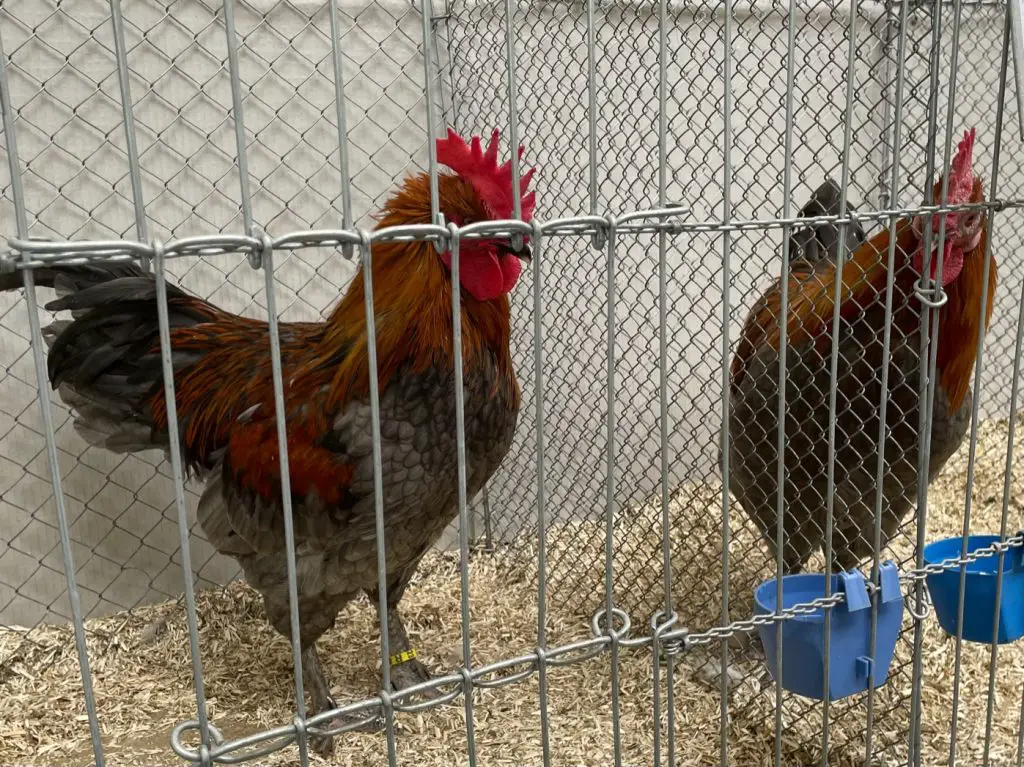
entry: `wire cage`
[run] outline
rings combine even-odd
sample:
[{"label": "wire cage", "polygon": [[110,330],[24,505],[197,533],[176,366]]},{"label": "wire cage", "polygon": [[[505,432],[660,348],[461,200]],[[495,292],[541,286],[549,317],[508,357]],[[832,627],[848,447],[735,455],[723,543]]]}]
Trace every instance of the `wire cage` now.
[{"label": "wire cage", "polygon": [[[544,2],[357,0],[10,0],[0,5],[0,218],[6,243],[0,274],[22,274],[26,288],[0,294],[0,763],[147,764],[176,757],[192,763],[325,763],[313,745],[332,730],[335,761],[366,763],[667,764],[1022,763],[1024,649],[946,636],[929,613],[926,577],[983,558],[967,552],[968,534],[1000,533],[991,553],[1016,550],[1022,472],[1014,448],[1024,303],[1020,94],[1011,44],[1021,8],[999,2],[693,0]],[[523,400],[511,448],[477,495],[466,492],[469,456],[462,449],[450,523],[420,564],[400,609],[441,698],[424,703],[380,687],[393,647],[369,600],[356,599],[318,643],[337,704],[330,712],[307,708],[299,643],[269,627],[261,599],[196,521],[204,483],[158,449],[119,453],[91,446],[76,429],[68,401],[49,387],[43,328],[59,316],[43,308],[54,294],[30,277],[58,264],[136,262],[154,273],[163,347],[169,343],[167,292],[173,284],[227,311],[270,323],[323,322],[378,247],[427,239],[452,252],[480,237],[529,238],[534,257],[511,296],[509,348]],[[754,589],[782,566],[723,483],[730,366],[746,316],[768,285],[801,256],[789,236],[810,224],[875,235],[942,202],[925,199],[969,127],[978,130],[973,169],[984,179],[987,254],[999,269],[991,321],[972,378],[966,437],[896,528],[860,564],[895,561],[907,604],[885,685],[838,700],[797,697],[772,678],[756,632],[779,631],[814,609],[843,610],[843,593],[755,617]],[[467,226],[442,219],[374,230],[377,215],[407,174],[439,172],[432,147],[449,126],[465,136],[501,131],[501,156],[521,142],[526,152],[514,175],[536,166],[534,221]],[[925,348],[935,350],[944,293],[931,285],[924,297]],[[827,178],[842,190],[837,209],[801,216],[800,211]],[[925,565],[923,545],[943,535],[964,539],[959,557]],[[277,341],[264,360],[281,404],[288,371]],[[856,437],[838,423],[825,462],[835,465]],[[336,724],[338,713],[381,719],[379,733]],[[282,501],[285,536],[295,538],[302,500]],[[294,546],[282,577],[293,597],[302,589]],[[387,512],[377,484],[373,535],[378,541]],[[178,416],[167,415],[172,442],[180,441]],[[824,572],[821,551],[807,567]]]}]

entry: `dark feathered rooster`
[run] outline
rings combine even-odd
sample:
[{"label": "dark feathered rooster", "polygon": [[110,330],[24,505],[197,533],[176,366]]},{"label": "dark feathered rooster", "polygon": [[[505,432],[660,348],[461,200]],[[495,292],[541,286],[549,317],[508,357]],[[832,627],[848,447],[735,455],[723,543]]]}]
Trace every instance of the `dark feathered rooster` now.
[{"label": "dark feathered rooster", "polygon": [[[314,645],[349,600],[365,591],[376,606],[378,587],[371,421],[362,269],[325,323],[281,323],[280,331],[305,683],[316,712],[335,707]],[[374,244],[373,275],[380,399],[388,618],[393,687],[402,689],[430,678],[413,652],[396,608],[422,556],[457,514],[457,473],[450,268],[451,253],[440,254],[430,242],[395,242]],[[265,322],[232,315],[173,286],[168,286],[172,356],[183,457],[191,472],[207,480],[197,517],[214,547],[239,561],[248,581],[263,594],[268,619],[281,634],[290,635],[283,517],[268,328]],[[169,447],[159,343],[155,278],[132,265],[57,266],[37,270],[37,284],[54,287],[60,297],[46,308],[72,311],[74,318],[47,327],[49,380],[74,412],[75,427],[90,443],[119,453]],[[462,324],[468,493],[474,495],[506,456],[516,427],[521,397],[510,357],[508,297],[530,252],[491,240],[465,240],[461,246]],[[440,211],[457,226],[512,217],[512,164],[497,165],[498,131],[484,152],[477,136],[468,145],[452,131],[437,143],[437,160],[455,172],[438,176]],[[431,222],[428,175],[413,177],[387,202],[377,228]],[[528,171],[520,182],[521,214],[529,221],[535,204]],[[0,276],[2,290],[21,286],[20,276]],[[332,750],[331,738],[319,738],[312,745],[323,754]]]},{"label": "dark feathered rooster", "polygon": [[[834,553],[837,567],[850,570],[873,551],[876,492],[882,493],[882,545],[892,537],[916,500],[919,429],[920,320],[923,307],[913,291],[923,269],[923,220],[899,220],[892,230],[882,231],[857,248],[837,272],[834,258],[796,265],[789,282],[787,382],[783,560],[786,572],[797,572],[825,542],[833,312],[836,280],[841,280],[838,374],[835,418]],[[939,311],[937,370],[930,448],[929,482],[963,441],[970,420],[971,396],[969,389],[979,336],[988,329],[997,281],[995,262],[989,269],[984,322],[981,317],[985,252],[985,215],[975,210],[947,213],[941,284],[949,300]],[[776,529],[780,285],[776,282],[755,305],[746,322],[731,365],[730,461],[729,490],[775,549]],[[971,170],[975,135],[973,128],[961,141],[949,172],[949,204],[979,203],[984,200],[982,180]],[[896,238],[891,348],[883,357],[888,245]],[[882,396],[882,370],[888,367],[884,480],[880,488],[875,484]],[[937,244],[940,215],[932,217],[933,245]],[[941,181],[933,188],[933,199],[938,200]],[[938,253],[931,260],[933,277]]]}]

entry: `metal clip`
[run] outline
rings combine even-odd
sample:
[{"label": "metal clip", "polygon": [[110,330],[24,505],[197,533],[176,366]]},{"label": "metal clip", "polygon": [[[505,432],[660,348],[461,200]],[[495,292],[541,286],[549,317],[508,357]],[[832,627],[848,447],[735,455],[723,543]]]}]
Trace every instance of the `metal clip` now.
[{"label": "metal clip", "polygon": [[261,269],[265,262],[265,255],[269,252],[272,247],[272,240],[262,228],[258,225],[254,224],[251,229],[250,235],[260,242],[260,246],[249,251],[247,255],[248,262],[253,269]]},{"label": "metal clip", "polygon": [[940,284],[933,279],[922,277],[914,285],[914,294],[921,304],[929,308],[934,309],[940,308],[946,304],[948,300],[948,296]]},{"label": "metal clip", "polygon": [[678,615],[674,610],[666,616],[664,611],[660,610],[652,616],[650,624],[653,631],[653,645],[659,652],[659,661],[678,656],[687,649],[687,641],[686,628],[682,629],[684,635],[665,640],[661,638],[672,629],[678,621]]},{"label": "metal clip", "polygon": [[926,588],[922,582],[921,591],[921,595],[922,609],[920,613],[916,612],[912,604],[914,600],[912,595],[909,593],[905,594],[904,602],[907,612],[916,620],[923,621],[929,616],[930,612],[931,602],[929,594]]},{"label": "metal clip", "polygon": [[[446,238],[439,238],[434,241],[434,246],[439,254],[444,254],[451,248]],[[441,227],[447,228],[448,225],[443,212],[438,211],[438,217],[437,224]]]}]

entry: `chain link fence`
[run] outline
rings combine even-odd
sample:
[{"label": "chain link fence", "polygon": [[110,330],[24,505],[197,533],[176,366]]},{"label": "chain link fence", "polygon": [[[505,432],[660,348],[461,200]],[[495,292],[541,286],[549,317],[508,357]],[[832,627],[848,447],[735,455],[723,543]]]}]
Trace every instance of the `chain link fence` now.
[{"label": "chain link fence", "polygon": [[[654,208],[657,201],[657,7],[652,5],[598,4],[596,60],[600,181],[593,206],[588,192],[586,8],[578,4],[517,3],[522,130],[544,173],[543,216],[551,218],[586,210]],[[603,445],[583,435],[602,434],[605,383],[604,256],[577,243],[555,251],[546,278],[551,301],[546,320],[545,422],[551,424],[549,481],[552,504],[568,519],[592,518],[605,512]],[[782,213],[786,42],[783,12],[767,3],[736,4],[732,219],[765,223],[732,236],[732,270],[728,277],[732,339],[781,261],[781,227],[770,223]],[[951,46],[948,32],[933,46],[931,8],[912,4],[908,30],[899,189],[889,201],[899,4],[863,3],[854,17],[856,54],[849,199],[861,212],[920,205],[925,184],[931,56],[941,56],[937,114],[945,121]],[[669,326],[670,458],[673,485],[716,480],[721,407],[722,235],[698,233],[670,240]],[[722,151],[721,12],[716,3],[673,4],[670,34],[669,200],[687,205],[693,222],[721,219]],[[659,487],[656,239],[639,237],[622,245],[617,380],[618,507],[644,503]],[[825,178],[841,179],[849,7],[803,5],[798,15],[794,148],[793,211],[802,207]],[[457,113],[500,125],[507,120],[507,93],[504,83],[504,5],[477,2],[453,5],[449,52]],[[989,174],[1005,5],[964,2],[953,131],[975,124],[986,138],[978,172]],[[987,343],[981,414],[984,419],[1008,417],[1020,272],[1015,254],[1024,234],[1016,216],[999,216],[1000,286]],[[527,410],[512,453],[487,488],[493,539],[497,541],[534,529],[533,415]],[[1020,198],[1024,176],[1018,160],[1015,103],[1007,99],[998,197],[1008,201]],[[533,383],[532,328],[529,322],[514,323],[519,374],[527,391]],[[624,561],[620,588],[632,599],[630,579],[639,578]],[[867,236],[878,230],[878,221],[866,221]],[[948,27],[953,7],[943,5]]]},{"label": "chain link fence", "polygon": [[[109,3],[97,0],[73,4],[14,0],[0,8],[13,104],[16,108],[31,236],[55,239],[95,239],[137,236]],[[148,236],[163,239],[242,229],[225,31],[219,2],[128,3],[123,12]],[[239,3],[237,25],[254,219],[271,231],[340,227],[341,195],[330,26],[323,3]],[[52,396],[85,615],[97,616],[180,595],[181,575],[170,465],[159,454],[122,457],[91,448],[74,432],[64,403]],[[0,622],[25,626],[70,620],[23,297],[15,293],[0,295],[0,542]],[[409,3],[397,2],[346,6],[342,14],[352,205],[361,227],[406,172],[426,162],[426,113],[423,92],[421,15]],[[285,321],[320,320],[348,284],[355,267],[336,250],[320,248],[288,253],[278,266],[278,303]],[[212,259],[187,257],[168,263],[168,275],[182,287],[226,309],[250,316],[266,316],[263,278],[239,256]],[[238,573],[234,561],[218,555],[195,527],[192,553],[199,588],[225,583]],[[0,213],[5,237],[13,235],[14,216],[5,155],[0,173]],[[188,495],[193,521],[198,488],[191,486]]]},{"label": "chain link fence", "polygon": [[[733,5],[732,219],[761,223],[731,236],[731,270],[723,277],[723,236],[719,231],[669,238],[668,363],[672,599],[681,621],[701,626],[722,620],[722,497],[717,455],[722,411],[722,306],[726,282],[733,343],[750,307],[780,269],[783,229],[771,222],[782,217],[788,5],[754,1]],[[907,24],[898,187],[891,198],[900,3],[860,3],[851,20],[849,4],[799,4],[797,13],[792,211],[797,212],[826,178],[841,181],[844,119],[851,119],[848,201],[861,212],[915,207],[926,190],[930,99],[939,123],[935,162],[940,166],[951,80],[953,4],[910,3]],[[657,207],[658,83],[658,4],[597,2],[594,10],[596,82],[590,92],[586,3],[515,3],[521,134],[528,137],[546,188],[538,214],[551,219],[581,211]],[[603,606],[606,384],[604,254],[579,241],[554,247],[545,276],[548,304],[545,320],[546,489],[552,520],[545,575],[550,599],[586,614]],[[615,600],[642,625],[663,606],[660,480],[657,238],[624,238],[619,251],[615,487]],[[688,221],[721,222],[723,207],[723,17],[720,3],[682,2],[670,4],[669,50],[668,200],[689,207]],[[504,62],[504,3],[453,1],[449,51],[457,115],[504,126],[508,112]],[[960,47],[951,125],[954,136],[975,124],[983,139],[976,167],[990,180],[1006,7],[1000,3],[964,2],[959,21]],[[985,350],[980,416],[983,422],[1006,421],[1009,413],[1024,230],[1018,214],[995,214],[1000,283]],[[534,410],[526,406],[513,450],[487,486],[487,526],[493,543],[536,534]],[[730,583],[733,620],[750,615],[752,586],[774,574],[774,559],[734,505]],[[1012,83],[1005,104],[997,197],[1019,201],[1024,185]],[[890,683],[904,692],[876,702],[875,716],[911,713],[913,628],[906,623]],[[517,365],[527,404],[533,397],[533,331],[526,306],[514,326]],[[993,486],[973,491],[989,502],[999,495],[1007,442],[994,438],[979,442],[977,459]],[[916,526],[911,512],[882,554],[912,568]],[[588,109],[592,98],[595,105],[600,180],[593,192],[588,186]],[[965,446],[947,472],[941,506],[964,497]],[[866,722],[865,699],[833,703],[829,721],[839,726]],[[896,759],[906,758],[907,730],[897,729],[879,735],[873,748]],[[786,722],[821,721],[821,705],[786,696]],[[695,663],[717,690],[718,646]],[[853,104],[846,101],[847,52],[853,34]],[[773,711],[752,716],[770,731]],[[886,222],[864,221],[868,238]]]},{"label": "chain link fence", "polygon": [[[669,471],[674,520],[670,541],[675,609],[702,630],[721,622],[722,573],[709,566],[721,552],[721,493],[717,462],[722,406],[722,317],[726,302],[732,338],[780,262],[786,86],[786,5],[752,0],[733,5],[732,218],[762,224],[731,233],[731,268],[724,272],[722,232],[694,229],[666,238],[669,269]],[[538,218],[657,208],[658,97],[657,3],[598,2],[593,8],[594,60],[589,59],[587,4],[515,0],[519,133],[538,172]],[[850,120],[849,199],[861,212],[918,205],[925,182],[931,98],[944,134],[950,72],[952,5],[909,5],[899,187],[889,200],[900,5],[862,2],[851,19],[848,4],[800,5],[797,11],[793,210],[826,178],[841,179],[844,125]],[[11,0],[0,11],[32,236],[57,239],[142,238],[135,217],[109,4],[101,1]],[[124,22],[148,239],[243,231],[222,4],[208,0],[125,3]],[[550,544],[546,577],[553,606],[577,606],[587,616],[600,604],[606,500],[606,254],[580,237],[549,240],[542,268],[545,287],[544,395]],[[251,0],[236,5],[253,218],[271,232],[340,227],[343,183],[339,167],[330,24],[323,2]],[[73,431],[65,405],[52,397],[80,594],[88,618],[180,596],[181,574],[171,469],[158,454],[122,457],[89,448]],[[623,233],[617,251],[615,600],[643,626],[662,600],[660,531],[647,529],[660,487],[657,235]],[[0,300],[0,625],[30,627],[70,621],[24,302],[13,292]],[[397,0],[340,5],[354,226],[365,226],[404,174],[426,167],[426,124],[419,6]],[[721,221],[723,206],[723,17],[719,3],[670,4],[668,202],[686,206],[686,223]],[[504,3],[452,0],[434,8],[439,121],[466,134],[508,124]],[[532,310],[528,276],[514,300],[512,346],[524,401],[516,443],[478,501],[474,540],[498,549],[536,535],[536,474]],[[978,172],[990,178],[1005,5],[964,1],[952,131],[979,126]],[[996,214],[1000,285],[986,348],[981,418],[1008,419],[1024,231],[1020,215]],[[276,266],[282,320],[319,320],[347,285],[354,269],[336,248],[306,248],[283,254]],[[230,311],[265,317],[262,277],[239,256],[176,258],[167,273],[180,286]],[[1013,92],[1006,100],[998,197],[1009,202],[1024,198]],[[195,527],[191,549],[198,589],[223,585],[238,575],[233,561],[216,553]],[[748,528],[738,529],[729,553],[748,572],[770,578],[774,565]],[[912,664],[900,660],[890,674],[897,693],[878,705],[876,717],[909,711]],[[4,156],[0,171],[0,236],[14,235],[10,181]],[[875,754],[905,755],[907,728],[879,733]],[[912,518],[887,553],[908,567],[915,529]],[[817,715],[817,706],[787,697],[787,726]],[[832,722],[864,721],[861,700],[834,705]],[[735,581],[733,619],[750,615],[747,582]],[[589,146],[591,104],[600,163],[592,187]],[[1003,442],[982,443],[979,461],[1002,462]],[[854,78],[854,102],[845,104],[847,74]],[[939,63],[938,92],[930,82],[935,58]],[[856,65],[846,71],[851,33]],[[933,36],[935,13],[942,14],[942,34]],[[187,493],[194,521],[197,487]]]}]

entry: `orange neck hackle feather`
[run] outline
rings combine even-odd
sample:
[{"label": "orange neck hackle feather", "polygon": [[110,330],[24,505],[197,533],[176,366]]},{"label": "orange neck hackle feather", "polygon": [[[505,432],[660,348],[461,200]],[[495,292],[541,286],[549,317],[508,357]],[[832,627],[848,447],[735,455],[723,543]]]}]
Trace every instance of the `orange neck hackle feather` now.
[{"label": "orange neck hackle feather", "polygon": [[[372,246],[373,292],[379,385],[382,389],[401,365],[408,364],[416,373],[431,367],[454,368],[451,276],[432,242],[382,242]],[[369,392],[369,370],[365,361],[368,350],[363,266],[360,266],[346,295],[330,315],[322,344],[329,351],[340,346],[351,349],[334,373],[331,385],[331,399],[340,403]],[[519,388],[515,379],[509,346],[510,332],[509,300],[503,295],[488,301],[479,301],[461,291],[461,323],[463,363],[466,374],[492,354],[498,363],[499,377],[509,387],[516,408],[519,403]],[[429,223],[431,219],[429,181],[424,174],[409,180],[387,204],[376,228]],[[485,218],[471,187],[456,176],[438,176],[440,209],[454,212],[464,219]]]},{"label": "orange neck hackle feather", "polygon": [[[988,330],[994,306],[994,297],[998,279],[996,260],[991,255],[986,289],[984,284],[986,231],[986,221],[983,216],[981,224],[981,236],[976,247],[964,256],[964,263],[960,276],[944,288],[949,300],[939,312],[939,326],[936,362],[940,382],[947,394],[953,409],[958,408],[966,396],[977,356],[978,336]],[[986,300],[984,330],[981,329],[981,302],[983,292]]]},{"label": "orange neck hackle feather", "polygon": [[[958,277],[945,287],[948,301],[939,311],[937,362],[940,383],[948,394],[952,408],[957,409],[963,401],[976,358],[985,253],[985,223],[982,219],[982,236],[974,249],[965,255],[963,268]],[[787,321],[787,343],[795,346],[808,341],[828,338],[835,307],[836,271],[834,263],[824,261],[810,274],[795,274],[789,278],[789,303]],[[840,315],[848,321],[885,295],[890,231],[885,229],[857,248],[843,266],[840,275]],[[737,347],[731,368],[733,385],[739,384],[747,362],[763,343],[777,350],[782,342],[778,319],[781,315],[781,286],[777,282],[752,309]],[[909,220],[896,222],[896,266],[899,281],[906,280],[909,271],[901,268],[922,245]],[[919,322],[921,304],[912,298],[898,309],[893,321],[902,325]],[[985,326],[987,330],[992,311],[997,276],[994,258],[989,271]]]},{"label": "orange neck hackle feather", "polygon": [[[822,261],[808,274],[804,272],[792,274],[788,279],[787,344],[797,345],[820,336],[830,328],[835,306],[836,270],[834,262]],[[873,300],[879,283],[885,280],[890,231],[880,232],[856,249],[842,267],[839,303],[841,316],[848,316],[863,305],[862,299]],[[777,350],[782,342],[780,325],[782,293],[780,283],[776,282],[762,297],[750,312],[732,362],[731,375],[735,386],[739,381],[747,363],[761,345],[766,344]],[[916,246],[917,238],[908,221],[902,220],[896,224],[898,258],[901,250],[906,254]]]}]

